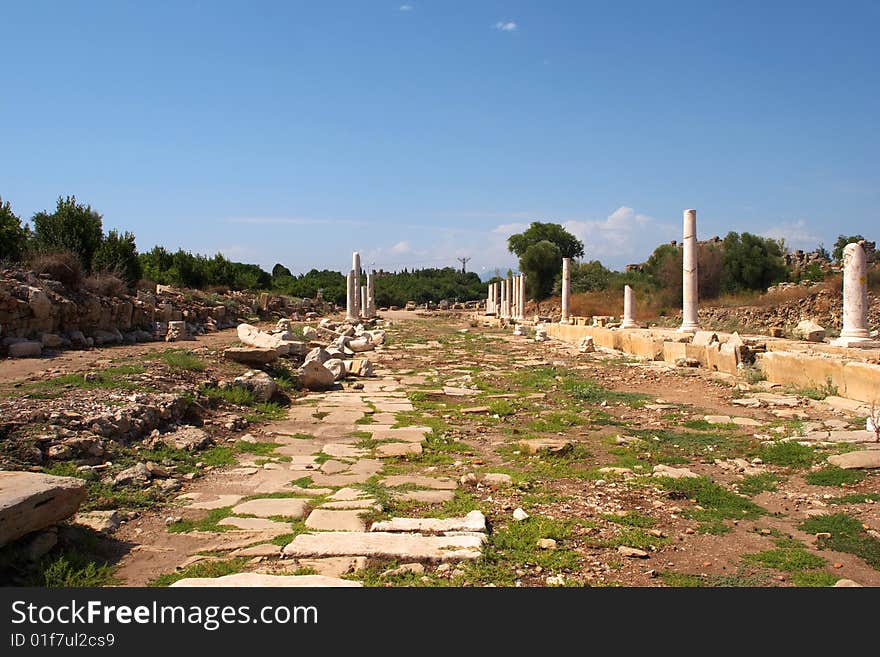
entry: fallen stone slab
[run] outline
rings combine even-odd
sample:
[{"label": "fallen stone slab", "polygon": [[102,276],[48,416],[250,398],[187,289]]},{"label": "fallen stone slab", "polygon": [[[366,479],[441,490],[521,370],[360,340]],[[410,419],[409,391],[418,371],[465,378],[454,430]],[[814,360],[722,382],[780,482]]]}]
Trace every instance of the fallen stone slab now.
[{"label": "fallen stone slab", "polygon": [[315,570],[317,574],[329,577],[340,577],[343,575],[357,572],[365,569],[367,564],[367,558],[360,556],[356,557],[333,557],[309,559],[300,559],[296,560],[297,568],[309,568]]},{"label": "fallen stone slab", "polygon": [[400,457],[412,455],[418,456],[422,454],[423,450],[420,443],[402,443],[382,443],[375,448],[375,453],[377,457],[381,458]]},{"label": "fallen stone slab", "polygon": [[307,528],[326,531],[362,532],[366,527],[366,523],[361,516],[364,510],[336,510],[319,508],[312,511],[306,519],[305,524]]},{"label": "fallen stone slab", "polygon": [[298,371],[300,383],[304,388],[314,391],[326,390],[332,387],[335,382],[335,376],[333,372],[316,361],[313,360],[305,363]]},{"label": "fallen stone slab", "polygon": [[191,502],[185,505],[185,508],[204,510],[212,510],[235,505],[242,499],[243,495],[231,494],[186,493],[177,497],[178,500],[188,500]]},{"label": "fallen stone slab", "polygon": [[381,427],[371,427],[367,424],[364,430],[371,432],[373,440],[382,441],[389,441],[412,442],[419,443],[423,442],[432,431],[429,427],[414,426],[397,428]]},{"label": "fallen stone slab", "polygon": [[263,498],[246,501],[237,505],[232,509],[234,514],[243,515],[253,515],[262,518],[268,518],[276,516],[300,519],[304,516],[309,506],[309,500],[298,498]]},{"label": "fallen stone slab", "polygon": [[460,412],[464,414],[480,414],[492,412],[490,406],[477,406],[475,407],[462,408]]},{"label": "fallen stone slab", "polygon": [[260,367],[271,363],[278,359],[279,355],[277,350],[273,348],[249,347],[230,347],[224,350],[223,355],[225,359],[229,360],[253,367]]},{"label": "fallen stone slab", "polygon": [[448,396],[473,396],[477,395],[482,391],[473,389],[467,388],[448,386],[443,387],[443,393]]},{"label": "fallen stone slab", "polygon": [[122,519],[119,513],[114,510],[100,510],[88,512],[77,513],[74,519],[74,523],[88,527],[99,533],[106,534],[111,534],[119,528]]},{"label": "fallen stone slab", "polygon": [[481,554],[482,545],[485,540],[485,534],[472,533],[450,536],[426,536],[385,532],[328,532],[300,534],[282,550],[287,557],[339,556],[364,556],[368,558],[383,558],[413,561],[441,562],[478,559]]},{"label": "fallen stone slab", "polygon": [[280,557],[281,553],[281,547],[271,543],[261,543],[256,545],[246,547],[235,550],[229,554],[229,557]]},{"label": "fallen stone slab", "polygon": [[481,482],[485,485],[496,488],[511,486],[513,483],[513,479],[509,474],[503,473],[487,473],[482,477]]},{"label": "fallen stone slab", "polygon": [[830,464],[845,469],[867,469],[880,468],[880,449],[876,450],[865,450],[850,452],[843,454],[829,456],[826,460]]},{"label": "fallen stone slab", "polygon": [[732,417],[725,415],[705,415],[703,420],[711,424],[728,424],[732,423]]},{"label": "fallen stone slab", "polygon": [[388,487],[394,487],[408,485],[440,490],[453,490],[457,488],[457,484],[453,479],[446,477],[434,477],[415,475],[392,475],[380,480],[381,484]]},{"label": "fallen stone slab", "polygon": [[668,477],[673,479],[688,478],[697,478],[699,475],[686,468],[675,468],[662,464],[653,466],[653,475],[659,477]]},{"label": "fallen stone slab", "polygon": [[225,588],[280,587],[362,587],[361,582],[319,575],[274,575],[258,573],[238,573],[214,578],[185,578],[173,583],[170,587],[210,587]]},{"label": "fallen stone slab", "polygon": [[87,493],[84,480],[71,477],[62,477],[38,473],[22,472],[0,472],[0,547],[31,532],[46,528],[73,515],[85,498]]},{"label": "fallen stone slab", "polygon": [[415,532],[433,534],[441,534],[447,532],[486,532],[486,518],[482,512],[475,510],[460,518],[392,518],[391,520],[374,522],[370,528],[370,532]]}]

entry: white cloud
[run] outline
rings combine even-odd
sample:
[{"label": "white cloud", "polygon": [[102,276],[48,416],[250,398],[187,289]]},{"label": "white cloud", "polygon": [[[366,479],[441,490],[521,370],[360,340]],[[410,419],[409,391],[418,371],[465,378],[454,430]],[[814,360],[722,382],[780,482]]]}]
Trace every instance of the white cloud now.
[{"label": "white cloud", "polygon": [[771,227],[760,234],[764,237],[768,237],[774,239],[784,239],[787,246],[792,248],[813,249],[822,241],[820,237],[813,233],[805,220],[800,219],[795,221],[779,224]]},{"label": "white cloud", "polygon": [[401,241],[391,247],[390,252],[396,254],[401,254],[410,253],[411,249],[409,242],[405,241]]},{"label": "white cloud", "polygon": [[495,24],[495,29],[499,31],[509,32],[516,31],[518,28],[517,22],[510,20],[507,21],[500,21]]},{"label": "white cloud", "polygon": [[413,5],[409,4],[404,4],[399,7],[399,11],[404,12],[408,12],[413,10],[414,9]]}]

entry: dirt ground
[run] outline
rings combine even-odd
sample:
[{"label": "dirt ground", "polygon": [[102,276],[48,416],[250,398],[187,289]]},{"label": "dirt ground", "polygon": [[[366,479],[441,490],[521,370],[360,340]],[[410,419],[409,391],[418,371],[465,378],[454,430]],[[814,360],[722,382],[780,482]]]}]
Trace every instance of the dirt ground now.
[{"label": "dirt ground", "polygon": [[[490,530],[480,559],[448,570],[430,563],[422,573],[382,574],[396,563],[375,563],[346,577],[381,586],[829,586],[844,578],[866,586],[880,586],[880,477],[874,470],[840,470],[827,465],[825,457],[869,444],[828,441],[815,439],[817,432],[855,429],[865,420],[835,410],[805,392],[774,390],[761,383],[715,380],[706,371],[635,361],[610,352],[581,353],[573,345],[513,336],[506,330],[483,327],[466,314],[422,315],[386,312],[388,343],[370,355],[382,382],[396,383],[413,409],[396,413],[394,426],[429,427],[422,454],[383,459],[362,485],[384,503],[370,520],[394,517],[456,517],[476,508],[485,513]],[[198,523],[213,512],[181,508],[179,495],[231,491],[242,497],[254,492],[230,479],[230,474],[253,465],[253,454],[237,456],[236,462],[198,470],[173,496],[129,513],[112,538],[101,538],[118,584],[141,585],[179,574],[236,571],[274,572],[285,565],[268,554],[246,559],[230,556],[259,537]],[[136,362],[169,346],[157,343],[60,354],[54,358],[0,362],[0,389],[14,392],[17,384],[127,361]],[[204,427],[232,446],[245,432],[258,441],[277,441],[279,435],[321,435],[322,396],[296,394],[281,421],[255,421],[240,430],[225,430],[208,415]],[[453,498],[442,503],[404,501],[383,489],[380,478],[392,475],[444,476],[459,483]],[[224,331],[174,346],[195,351],[209,366],[189,382],[230,374],[212,353],[237,341],[235,331]],[[378,447],[371,434],[372,410],[367,410],[345,440],[368,452]],[[264,467],[285,467],[293,451],[266,454]],[[769,391],[758,408],[733,403]],[[312,402],[319,411],[305,423],[299,410]],[[192,532],[173,532],[168,529],[182,522],[196,523]],[[488,474],[509,475],[505,482],[488,484]],[[306,530],[300,521],[291,525],[291,536]],[[355,381],[347,381],[341,391],[356,392]]]}]

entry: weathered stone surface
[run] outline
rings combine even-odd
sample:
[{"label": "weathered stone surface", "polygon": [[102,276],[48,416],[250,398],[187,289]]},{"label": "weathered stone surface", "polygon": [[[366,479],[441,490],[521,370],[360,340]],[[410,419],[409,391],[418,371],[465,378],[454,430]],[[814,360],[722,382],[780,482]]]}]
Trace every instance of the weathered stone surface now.
[{"label": "weathered stone surface", "polygon": [[301,385],[307,389],[319,391],[331,388],[335,382],[334,373],[315,360],[312,360],[305,363],[298,371]]},{"label": "weathered stone surface", "polygon": [[371,532],[416,532],[434,534],[456,531],[473,532],[486,532],[486,518],[482,512],[476,510],[470,512],[462,518],[394,518],[390,520],[373,523],[370,529]]},{"label": "weathered stone surface", "polygon": [[262,518],[250,518],[228,517],[219,521],[218,525],[235,527],[239,529],[265,532],[269,534],[281,535],[290,532],[291,528],[289,524],[270,520]]},{"label": "weathered stone surface", "polygon": [[861,588],[862,585],[850,579],[839,579],[834,585],[834,587],[853,587],[853,588],[857,587]]},{"label": "weathered stone surface", "polygon": [[323,509],[319,508],[312,511],[307,518],[305,523],[307,528],[328,531],[340,531],[361,532],[366,528],[366,524],[364,520],[361,516],[363,510],[341,510]]},{"label": "weathered stone surface", "polygon": [[270,401],[277,391],[277,385],[270,375],[264,372],[250,370],[241,376],[237,377],[233,380],[233,385],[250,391],[258,402],[266,402]]},{"label": "weathered stone surface", "polygon": [[453,490],[413,490],[397,495],[401,500],[415,502],[431,504],[442,503],[450,501],[456,496]]},{"label": "weathered stone surface", "polygon": [[322,556],[360,556],[418,561],[436,561],[440,562],[475,559],[480,556],[485,535],[469,533],[450,536],[426,536],[385,532],[327,532],[299,534],[283,551],[286,556],[299,557]]},{"label": "weathered stone surface", "polygon": [[223,352],[224,358],[250,366],[262,366],[273,362],[278,359],[279,355],[276,349],[271,348],[251,347],[229,347]]},{"label": "weathered stone surface", "polygon": [[381,573],[381,577],[390,577],[408,574],[421,574],[425,572],[425,569],[423,564],[417,562],[415,563],[411,563],[403,564],[397,567],[389,569]]},{"label": "weathered stone surface", "polygon": [[320,347],[316,347],[307,353],[304,359],[304,363],[312,362],[314,361],[322,365],[326,362],[331,359],[330,354],[324,349]]},{"label": "weathered stone surface", "polygon": [[395,443],[382,443],[376,447],[375,452],[376,456],[380,458],[397,457],[412,455],[421,455],[423,451],[422,447],[420,443]]},{"label": "weathered stone surface", "polygon": [[845,469],[867,469],[880,468],[880,450],[862,450],[842,454],[829,456],[826,461],[832,465]]},{"label": "weathered stone surface", "polygon": [[366,558],[361,556],[356,557],[332,557],[309,559],[300,559],[296,560],[297,568],[310,568],[316,571],[320,575],[328,577],[340,577],[345,574],[354,573],[365,569],[367,564]]},{"label": "weathered stone surface", "polygon": [[194,451],[206,448],[213,443],[211,436],[201,429],[187,426],[178,429],[161,437],[162,442],[172,447],[189,451]]},{"label": "weathered stone surface", "polygon": [[813,342],[820,342],[824,340],[826,336],[826,329],[811,320],[801,320],[793,332],[793,334],[801,339]]},{"label": "weathered stone surface", "polygon": [[149,470],[144,463],[137,463],[137,464],[118,473],[114,478],[114,483],[122,485],[144,485],[148,483],[151,477]]},{"label": "weathered stone surface", "polygon": [[435,477],[415,475],[391,475],[381,480],[380,483],[385,486],[392,487],[408,485],[440,490],[454,490],[457,486],[455,481],[447,477]]},{"label": "weathered stone surface", "polygon": [[647,558],[650,556],[648,552],[640,549],[624,546],[618,546],[618,553],[625,557],[634,558]]},{"label": "weathered stone surface", "polygon": [[482,479],[482,483],[488,486],[495,487],[511,486],[513,484],[513,480],[510,475],[503,473],[486,473]]},{"label": "weathered stone surface", "polygon": [[686,468],[675,468],[662,464],[654,465],[653,472],[654,476],[663,477],[668,477],[673,479],[688,478],[695,478],[700,476]]},{"label": "weathered stone surface", "polygon": [[184,508],[203,510],[211,510],[225,507],[235,505],[241,500],[243,496],[238,494],[218,494],[196,493],[186,493],[177,497],[178,500],[190,501]]},{"label": "weathered stone surface", "polygon": [[81,479],[26,472],[0,472],[0,547],[31,532],[43,529],[73,515],[86,496],[85,482]]},{"label": "weathered stone surface", "polygon": [[240,587],[244,588],[261,587],[362,587],[362,583],[354,581],[320,575],[275,575],[256,573],[237,573],[214,578],[184,578],[170,585],[174,587],[188,587],[233,588]]},{"label": "weathered stone surface", "polygon": [[345,363],[342,359],[332,358],[324,362],[323,366],[332,372],[335,380],[338,381],[345,378],[348,373]]},{"label": "weathered stone surface", "polygon": [[117,530],[121,523],[121,518],[118,512],[114,510],[100,510],[75,514],[74,523],[88,527],[99,533],[110,534]]},{"label": "weathered stone surface", "polygon": [[252,515],[264,518],[269,518],[274,516],[287,517],[298,519],[303,517],[309,506],[309,500],[298,498],[261,498],[243,502],[232,508],[233,514],[244,515]]},{"label": "weathered stone surface", "polygon": [[571,441],[563,439],[545,438],[539,439],[528,439],[519,442],[526,450],[529,454],[536,454],[543,451],[553,454],[561,454],[570,450],[573,445]]},{"label": "weathered stone surface", "polygon": [[351,464],[336,460],[331,459],[326,461],[321,465],[320,470],[325,474],[331,475],[347,471],[350,467]]},{"label": "weathered stone surface", "polygon": [[338,443],[328,443],[322,447],[322,452],[330,456],[342,458],[359,458],[367,454],[367,450],[361,449],[348,444]]}]

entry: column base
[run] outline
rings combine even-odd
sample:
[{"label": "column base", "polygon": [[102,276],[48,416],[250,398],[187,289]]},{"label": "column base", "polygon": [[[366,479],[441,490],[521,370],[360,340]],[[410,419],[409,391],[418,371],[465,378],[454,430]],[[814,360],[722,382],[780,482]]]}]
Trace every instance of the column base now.
[{"label": "column base", "polygon": [[830,343],[833,346],[848,348],[873,349],[880,348],[880,340],[873,339],[869,337],[846,337],[842,336],[838,338],[831,340]]},{"label": "column base", "polygon": [[680,326],[678,330],[680,332],[687,332],[692,333],[696,332],[700,330],[700,325],[694,322],[689,323],[685,323]]},{"label": "column base", "polygon": [[624,320],[620,326],[621,329],[625,329],[640,328],[638,324],[633,320]]}]

